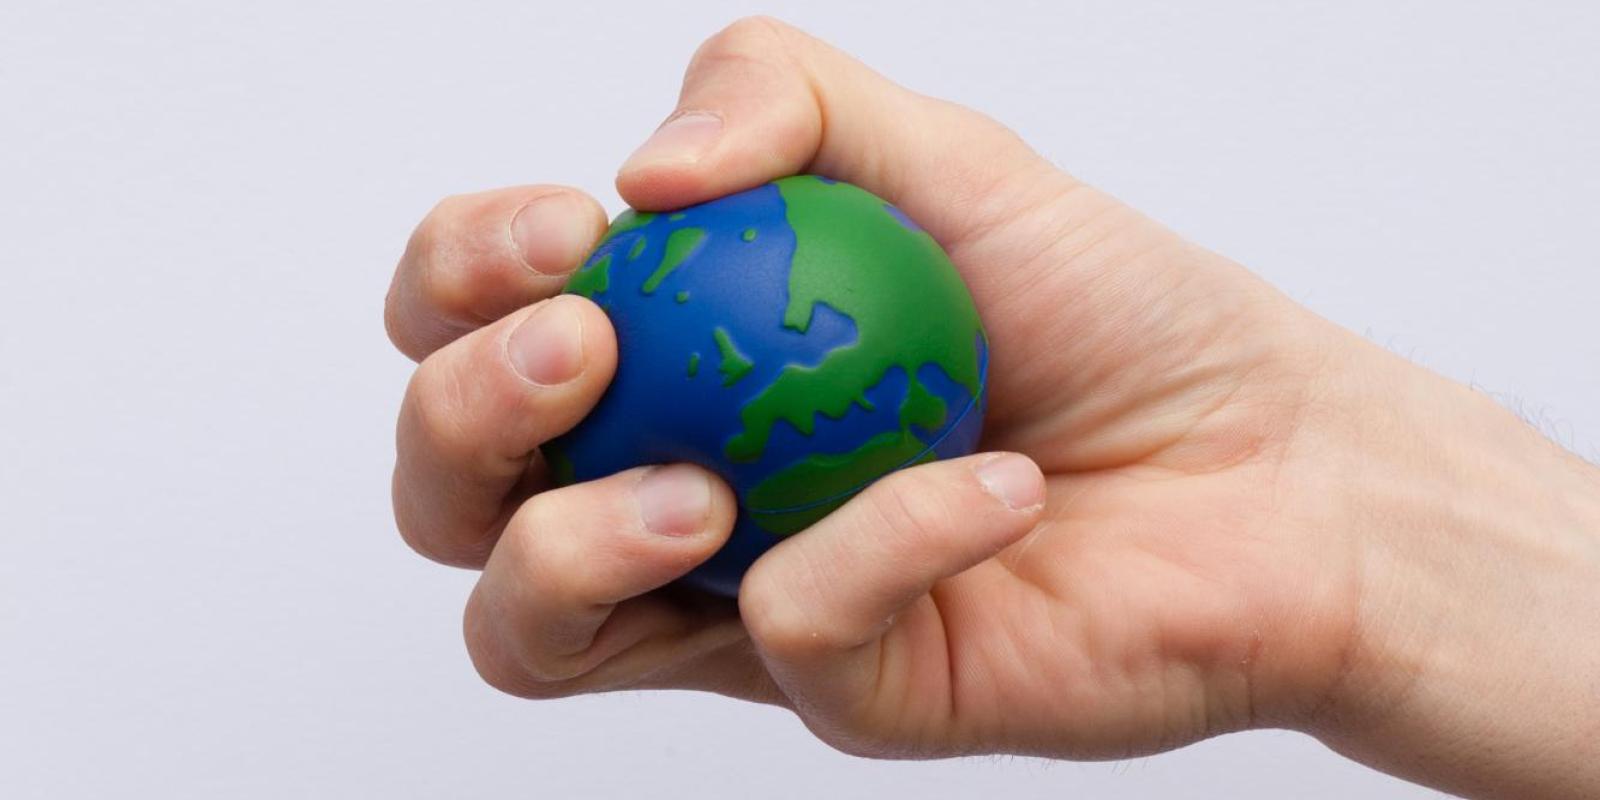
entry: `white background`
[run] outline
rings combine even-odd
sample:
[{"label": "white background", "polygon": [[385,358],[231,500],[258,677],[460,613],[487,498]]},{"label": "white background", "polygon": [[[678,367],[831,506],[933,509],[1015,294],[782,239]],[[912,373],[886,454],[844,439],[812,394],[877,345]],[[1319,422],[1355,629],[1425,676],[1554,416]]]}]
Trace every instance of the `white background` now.
[{"label": "white background", "polygon": [[[385,343],[379,313],[389,273],[410,228],[441,194],[547,180],[586,187],[617,211],[613,168],[671,108],[682,66],[698,41],[752,6],[695,2],[315,3],[6,3],[0,5],[0,797],[809,797],[1420,797],[1432,794],[1342,761],[1309,738],[1279,731],[1237,735],[1136,762],[1085,765],[1005,758],[902,765],[849,759],[815,743],[788,713],[692,694],[622,695],[533,704],[480,685],[460,646],[458,614],[473,576],[415,558],[393,533],[387,498],[393,416],[410,366]],[[933,3],[801,0],[762,7],[833,41],[914,88],[966,102],[1010,123],[1058,163],[1262,273],[1298,300],[1422,363],[1492,392],[1592,459],[1600,448],[1600,256],[1600,12],[1593,3],[1228,3],[1200,9],[1146,2]]]}]

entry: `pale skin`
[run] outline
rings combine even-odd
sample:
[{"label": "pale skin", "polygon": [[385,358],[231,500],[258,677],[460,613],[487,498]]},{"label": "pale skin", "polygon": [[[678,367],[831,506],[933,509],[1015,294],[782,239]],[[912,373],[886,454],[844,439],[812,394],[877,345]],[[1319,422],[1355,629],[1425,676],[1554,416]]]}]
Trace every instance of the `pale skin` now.
[{"label": "pale skin", "polygon": [[790,708],[824,742],[852,754],[904,758],[1000,752],[1086,760],[1156,752],[1229,731],[1268,726],[1302,730],[1374,768],[1463,795],[1518,798],[1600,796],[1600,471],[1563,451],[1484,396],[1408,363],[1299,307],[1236,263],[1196,246],[1058,169],[997,123],[968,109],[906,91],[816,39],[772,19],[740,20],[703,44],[690,63],[675,113],[619,170],[617,190],[635,208],[676,208],[808,170],[855,183],[897,204],[945,246],[971,289],[991,337],[990,407],[981,454],[896,472],[754,564],[735,604],[667,586],[718,549],[735,519],[732,492],[711,474],[685,464],[647,468],[552,490],[536,447],[577,423],[603,392],[616,365],[616,342],[604,313],[583,298],[555,295],[606,226],[601,206],[574,188],[535,184],[447,198],[422,221],[400,262],[385,312],[391,339],[419,364],[400,413],[394,500],[401,535],[428,558],[483,571],[465,610],[465,634],[473,665],[493,687],[530,699],[643,687],[697,689]]}]

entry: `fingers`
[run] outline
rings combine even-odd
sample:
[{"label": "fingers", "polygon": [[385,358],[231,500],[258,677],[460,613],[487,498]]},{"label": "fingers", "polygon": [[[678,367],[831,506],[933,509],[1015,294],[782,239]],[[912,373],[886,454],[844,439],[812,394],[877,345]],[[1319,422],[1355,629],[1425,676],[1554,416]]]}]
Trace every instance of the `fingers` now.
[{"label": "fingers", "polygon": [[637,207],[651,209],[683,206],[754,186],[771,179],[808,170],[861,185],[900,206],[942,241],[953,241],[981,220],[995,190],[1012,175],[1027,172],[1032,179],[1047,164],[1007,129],[978,113],[902,89],[835,48],[780,22],[760,17],[740,20],[705,42],[695,54],[686,73],[676,112],[621,168],[616,185],[624,198]]},{"label": "fingers", "polygon": [[416,371],[402,403],[397,434],[397,459],[393,486],[396,520],[402,536],[418,553],[447,564],[476,567],[485,561],[508,513],[507,499],[530,489],[528,470],[536,446],[574,426],[600,398],[616,369],[616,341],[604,312],[584,298],[562,295],[544,301],[461,338],[428,357]]},{"label": "fingers", "polygon": [[604,211],[590,196],[566,187],[543,185],[510,188],[447,198],[432,210],[414,232],[399,263],[385,305],[385,321],[391,340],[405,354],[417,361],[461,335],[560,290],[569,275],[602,234],[606,225]]},{"label": "fingers", "polygon": [[514,516],[489,561],[468,605],[466,624],[469,652],[486,681],[506,691],[525,696],[546,696],[632,685],[714,652],[727,649],[744,638],[730,605],[707,602],[673,602],[665,596],[640,596],[670,582],[711,556],[727,540],[737,508],[731,490],[705,470],[687,464],[631,470],[592,482],[546,492],[530,499]]},{"label": "fingers", "polygon": [[[903,612],[926,595],[936,582],[954,576],[991,557],[1029,532],[1042,512],[1045,492],[1042,474],[1032,460],[1017,454],[987,454],[924,465],[887,476],[802,534],[788,539],[757,561],[744,580],[739,603],[746,627],[780,688],[808,715],[808,723],[835,744],[859,724],[877,691],[893,676],[880,675],[882,638]],[[930,639],[936,652],[909,662],[944,666],[949,663],[939,634]],[[918,702],[932,704],[931,695]]]}]

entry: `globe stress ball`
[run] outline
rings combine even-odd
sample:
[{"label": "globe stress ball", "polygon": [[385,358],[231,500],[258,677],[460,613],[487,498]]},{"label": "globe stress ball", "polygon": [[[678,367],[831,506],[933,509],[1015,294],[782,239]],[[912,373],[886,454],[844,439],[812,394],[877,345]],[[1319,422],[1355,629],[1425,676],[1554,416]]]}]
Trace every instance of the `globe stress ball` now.
[{"label": "globe stress ball", "polygon": [[610,315],[619,345],[616,377],[598,404],[577,427],[542,448],[557,484],[589,480],[641,465],[690,462],[709,468],[730,483],[740,503],[737,524],[727,544],[683,581],[718,594],[733,595],[747,567],[768,548],[820,519],[881,476],[905,466],[973,453],[981,431],[988,352],[978,313],[967,289],[942,248],[901,211],[857,186],[802,174],[674,212],[621,214],[566,288],[593,300]]}]

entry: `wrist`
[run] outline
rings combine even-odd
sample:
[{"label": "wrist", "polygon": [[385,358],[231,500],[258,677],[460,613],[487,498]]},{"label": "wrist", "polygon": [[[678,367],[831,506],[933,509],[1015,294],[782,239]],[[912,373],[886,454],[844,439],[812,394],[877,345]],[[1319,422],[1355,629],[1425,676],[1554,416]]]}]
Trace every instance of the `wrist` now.
[{"label": "wrist", "polygon": [[1477,795],[1530,797],[1600,791],[1600,759],[1594,758],[1600,729],[1600,471],[1565,452],[1487,397],[1361,342],[1350,347],[1359,368],[1339,371],[1343,385],[1329,386],[1338,407],[1358,410],[1327,427],[1336,476],[1357,566],[1359,591],[1352,636],[1325,699],[1307,726],[1336,749],[1378,768],[1444,789]]}]

